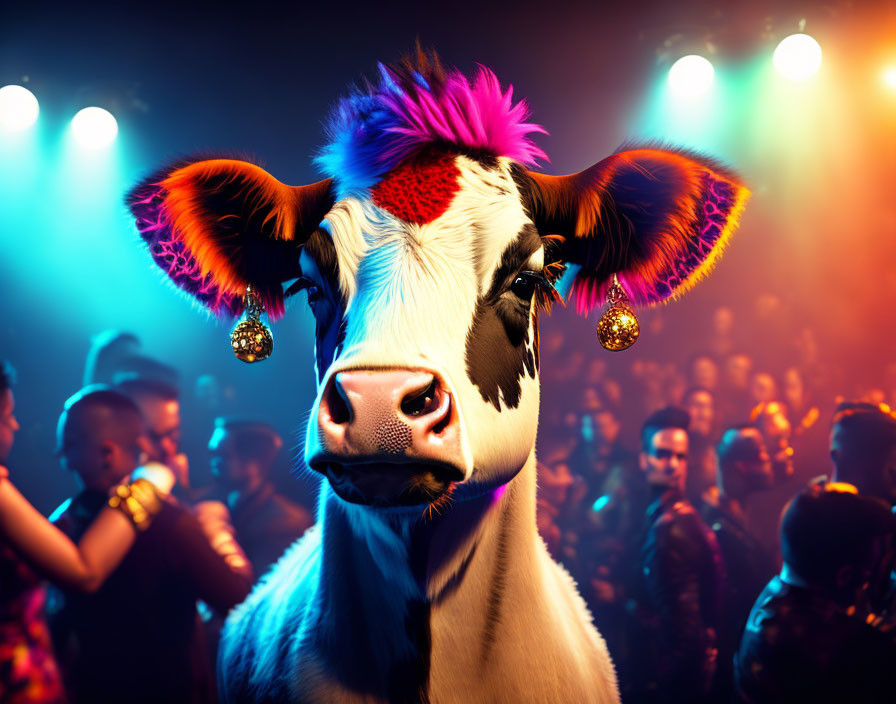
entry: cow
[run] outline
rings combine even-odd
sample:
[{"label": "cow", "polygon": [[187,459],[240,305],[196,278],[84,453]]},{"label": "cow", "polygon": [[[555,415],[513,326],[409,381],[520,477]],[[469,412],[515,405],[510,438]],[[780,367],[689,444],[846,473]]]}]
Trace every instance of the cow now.
[{"label": "cow", "polygon": [[472,78],[442,65],[435,54],[422,53],[379,69],[378,77],[339,100],[328,123],[329,141],[316,159],[326,179],[291,188],[249,161],[206,157],[174,163],[147,178],[129,193],[128,204],[152,256],[174,282],[216,315],[239,315],[249,285],[274,320],[284,314],[286,296],[304,289],[316,323],[315,360],[317,394],[307,427],[303,463],[322,480],[316,526],[294,544],[228,619],[219,656],[219,689],[227,702],[618,702],[617,682],[610,656],[569,574],[551,559],[536,530],[536,436],[539,401],[538,313],[554,300],[573,298],[583,314],[600,302],[615,275],[634,304],[652,304],[684,293],[710,270],[734,230],[749,193],[733,173],[709,157],[656,145],[630,146],[576,174],[556,177],[532,170],[543,154],[529,136],[544,129],[527,121],[529,109],[484,66]]}]

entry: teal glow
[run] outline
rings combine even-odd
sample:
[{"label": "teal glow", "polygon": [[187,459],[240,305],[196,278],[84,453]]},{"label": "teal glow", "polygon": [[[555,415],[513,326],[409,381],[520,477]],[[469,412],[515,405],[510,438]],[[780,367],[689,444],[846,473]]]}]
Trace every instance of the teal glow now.
[{"label": "teal glow", "polygon": [[712,88],[702,95],[685,99],[674,93],[666,74],[659,69],[639,108],[635,112],[630,132],[632,141],[639,143],[656,141],[713,155],[727,162],[742,165],[750,160],[750,150],[744,149],[747,136],[755,135],[756,102],[765,86],[771,64],[770,57],[766,56],[758,60],[715,65]]},{"label": "teal glow", "polygon": [[[203,329],[208,315],[190,307],[162,278],[143,249],[123,199],[128,188],[147,172],[150,159],[136,154],[126,129],[122,129],[114,143],[103,149],[84,149],[69,128],[69,117],[44,115],[32,130],[16,133],[0,132],[0,238],[0,276],[17,295],[17,302],[51,320],[54,335],[63,340],[67,335],[82,338],[104,328],[135,329],[148,339],[164,339],[170,329]],[[183,360],[200,354],[198,348],[188,344],[180,348]],[[204,327],[213,335],[214,327]]]},{"label": "teal glow", "polygon": [[118,125],[116,120],[110,112],[98,107],[89,107],[81,110],[73,117],[71,127],[72,133],[79,144],[90,149],[98,149],[109,145],[114,140],[118,133]]},{"label": "teal glow", "polygon": [[677,60],[670,69],[668,76],[669,89],[679,98],[687,100],[699,98],[707,93],[712,88],[714,73],[714,69],[712,63],[704,57],[697,55],[688,55]]},{"label": "teal glow", "polygon": [[609,504],[611,497],[608,495],[603,495],[594,502],[592,506],[592,511],[599,512],[605,508]]},{"label": "teal glow", "polygon": [[7,85],[0,89],[0,130],[12,132],[18,132],[28,129],[36,122],[39,112],[39,104],[33,93],[23,86],[15,85]]}]

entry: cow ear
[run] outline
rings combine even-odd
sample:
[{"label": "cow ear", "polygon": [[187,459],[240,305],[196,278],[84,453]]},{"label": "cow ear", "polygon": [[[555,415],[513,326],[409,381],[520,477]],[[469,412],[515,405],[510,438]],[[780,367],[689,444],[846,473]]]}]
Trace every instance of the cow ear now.
[{"label": "cow ear", "polygon": [[330,179],[306,186],[290,187],[276,180],[260,167],[244,161],[228,159],[206,159],[178,163],[153,174],[130,191],[126,201],[154,260],[176,284],[214,313],[222,315],[236,315],[241,313],[246,285],[251,285],[273,318],[281,317],[285,308],[281,283],[299,275],[299,250],[332,206],[333,199]]},{"label": "cow ear", "polygon": [[653,304],[685,293],[711,270],[737,225],[749,193],[734,174],[711,159],[692,153],[652,148],[621,151],[582,172],[566,176],[553,176],[527,171],[520,180],[522,197],[541,235],[558,235],[557,257],[567,265],[564,284],[575,294],[577,311],[584,314],[603,301],[615,273],[635,304]]}]

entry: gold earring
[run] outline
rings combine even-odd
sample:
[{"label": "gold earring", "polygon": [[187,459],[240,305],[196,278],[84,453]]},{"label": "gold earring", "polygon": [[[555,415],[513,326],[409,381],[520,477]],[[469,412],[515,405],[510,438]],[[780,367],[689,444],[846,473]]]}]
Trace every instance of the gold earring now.
[{"label": "gold earring", "polygon": [[597,327],[597,334],[600,344],[606,349],[612,351],[622,351],[632,346],[638,338],[640,331],[639,322],[629,303],[629,299],[618,279],[614,273],[612,283],[607,292],[607,308],[599,320]]},{"label": "gold earring", "polygon": [[265,312],[263,306],[252,290],[251,286],[247,285],[244,300],[244,314],[240,321],[231,332],[231,340],[233,351],[237,358],[246,363],[252,363],[265,360],[272,354],[273,346],[273,339],[271,329],[260,320],[261,315]]}]

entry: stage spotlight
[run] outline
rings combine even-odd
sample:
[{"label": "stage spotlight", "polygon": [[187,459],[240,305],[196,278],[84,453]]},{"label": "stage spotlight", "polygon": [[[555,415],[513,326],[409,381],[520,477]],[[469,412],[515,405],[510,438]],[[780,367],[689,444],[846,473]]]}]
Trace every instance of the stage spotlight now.
[{"label": "stage spotlight", "polygon": [[89,107],[83,109],[76,114],[72,120],[72,131],[75,138],[81,145],[91,148],[97,148],[108,145],[114,140],[118,132],[117,122],[112,114],[102,108],[94,107]]},{"label": "stage spotlight", "polygon": [[714,73],[713,65],[704,57],[697,55],[688,55],[677,60],[670,69],[668,77],[669,85],[674,94],[684,97],[697,97],[706,93],[712,85]]},{"label": "stage spotlight", "polygon": [[0,128],[10,131],[20,131],[28,128],[37,120],[39,109],[38,101],[32,92],[20,85],[7,85],[0,89]]},{"label": "stage spotlight", "polygon": [[773,63],[776,69],[784,76],[792,81],[801,82],[809,79],[817,73],[822,61],[822,50],[817,41],[809,35],[800,33],[791,35],[782,40],[775,50],[773,57]]},{"label": "stage spotlight", "polygon": [[885,69],[882,74],[882,79],[885,85],[891,89],[896,90],[896,66],[892,66]]}]

